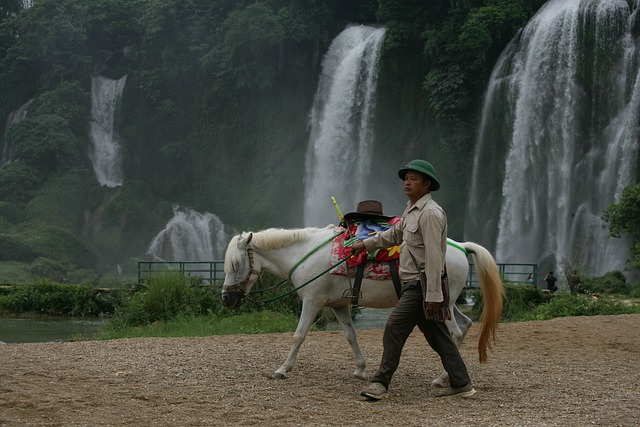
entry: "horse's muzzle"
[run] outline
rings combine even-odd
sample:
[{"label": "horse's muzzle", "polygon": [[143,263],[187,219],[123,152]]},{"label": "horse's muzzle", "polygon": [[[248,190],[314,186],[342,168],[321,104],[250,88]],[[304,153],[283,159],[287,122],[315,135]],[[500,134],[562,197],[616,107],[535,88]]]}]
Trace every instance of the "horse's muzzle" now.
[{"label": "horse's muzzle", "polygon": [[222,302],[225,307],[230,308],[235,308],[239,307],[242,303],[244,299],[244,293],[237,291],[231,291],[223,290],[222,293]]}]

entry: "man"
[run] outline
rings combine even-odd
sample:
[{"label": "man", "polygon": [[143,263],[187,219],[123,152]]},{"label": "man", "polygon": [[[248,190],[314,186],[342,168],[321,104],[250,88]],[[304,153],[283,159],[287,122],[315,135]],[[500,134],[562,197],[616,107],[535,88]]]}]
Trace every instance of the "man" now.
[{"label": "man", "polygon": [[[443,210],[433,199],[430,193],[439,189],[440,185],[432,165],[426,161],[417,159],[410,162],[399,170],[398,174],[403,181],[404,191],[409,200],[401,221],[392,228],[353,245],[352,252],[356,255],[365,250],[370,252],[380,248],[401,245],[399,274],[402,282],[402,293],[397,305],[388,318],[383,335],[383,354],[379,369],[361,395],[377,401],[386,395],[393,375],[398,366],[403,346],[417,324],[430,346],[439,354],[443,365],[449,376],[451,388],[440,396],[458,395],[464,397],[472,396],[476,392],[471,385],[466,367],[441,315],[444,299],[441,283],[441,278],[445,270],[447,219]],[[428,283],[421,283],[419,269],[425,271]],[[415,257],[419,265],[418,269],[411,255]]]},{"label": "man", "polygon": [[549,271],[549,274],[545,277],[544,281],[545,281],[547,285],[547,289],[548,289],[550,293],[553,293],[558,289],[555,284],[557,280],[558,279],[554,276],[553,271]]}]

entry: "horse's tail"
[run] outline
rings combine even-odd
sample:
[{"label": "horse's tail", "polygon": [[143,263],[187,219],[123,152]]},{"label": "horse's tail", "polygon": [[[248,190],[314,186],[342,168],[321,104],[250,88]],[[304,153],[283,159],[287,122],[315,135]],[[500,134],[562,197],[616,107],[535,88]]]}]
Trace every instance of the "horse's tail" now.
[{"label": "horse's tail", "polygon": [[483,298],[483,308],[480,319],[482,325],[478,343],[478,350],[480,363],[486,362],[487,358],[487,349],[491,347],[491,340],[495,341],[497,326],[501,318],[503,307],[503,299],[505,296],[505,289],[496,263],[489,251],[480,245],[472,242],[466,242],[462,244],[466,250],[473,255],[475,264],[475,269],[478,276]]}]

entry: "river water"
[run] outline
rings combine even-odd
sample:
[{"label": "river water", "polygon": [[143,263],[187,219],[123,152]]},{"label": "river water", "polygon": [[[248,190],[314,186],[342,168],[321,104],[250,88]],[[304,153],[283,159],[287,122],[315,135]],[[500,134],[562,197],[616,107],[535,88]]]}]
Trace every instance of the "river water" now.
[{"label": "river water", "polygon": [[[91,339],[107,321],[107,319],[58,317],[48,316],[26,316],[24,317],[0,317],[0,343],[26,343],[70,341],[76,339]],[[392,308],[384,309],[363,308],[354,320],[354,326],[356,330],[383,329]],[[342,330],[338,322],[332,321],[325,326],[327,331]]]},{"label": "river water", "polygon": [[[105,324],[106,319],[41,316],[29,316],[27,317],[0,317],[0,342],[9,343],[25,343],[70,341],[77,338],[89,339]],[[391,309],[378,309],[364,308],[354,321],[355,328],[359,330],[383,328]],[[336,322],[329,322],[326,327],[327,330],[341,330],[340,325]]]},{"label": "river water", "polygon": [[0,317],[0,342],[9,343],[27,343],[61,341],[69,341],[75,338],[91,338],[105,323],[107,319],[85,318],[53,317],[48,316],[31,316],[27,317]]},{"label": "river water", "polygon": [[[383,329],[387,319],[393,308],[384,309],[362,308],[359,314],[355,318],[353,322],[356,330],[379,329]],[[340,325],[337,321],[332,321],[327,323],[326,328],[328,330],[340,330],[342,329]]]},{"label": "river water", "polygon": [[[353,322],[356,330],[383,329],[387,319],[393,308],[382,309],[366,308],[362,308],[360,312],[356,317]],[[465,315],[470,316],[473,305],[472,303],[468,304],[458,304],[458,307]],[[326,330],[341,330],[341,327],[337,321],[333,321],[327,323]]]}]

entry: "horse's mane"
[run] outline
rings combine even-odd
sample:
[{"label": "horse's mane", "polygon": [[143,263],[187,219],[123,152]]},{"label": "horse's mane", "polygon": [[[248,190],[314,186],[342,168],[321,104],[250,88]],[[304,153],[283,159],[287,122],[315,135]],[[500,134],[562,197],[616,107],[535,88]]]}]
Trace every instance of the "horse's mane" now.
[{"label": "horse's mane", "polygon": [[[255,248],[268,250],[272,250],[287,247],[295,243],[306,241],[309,239],[310,233],[322,230],[318,228],[309,227],[302,229],[284,229],[272,228],[257,232],[253,232],[251,243]],[[241,235],[237,235],[232,238],[228,246],[225,256],[225,273],[231,273],[235,270],[233,266],[240,262],[242,253],[238,250],[238,240],[242,237],[246,237],[246,233],[242,233]],[[336,227],[334,226],[329,226],[325,228]]]}]

